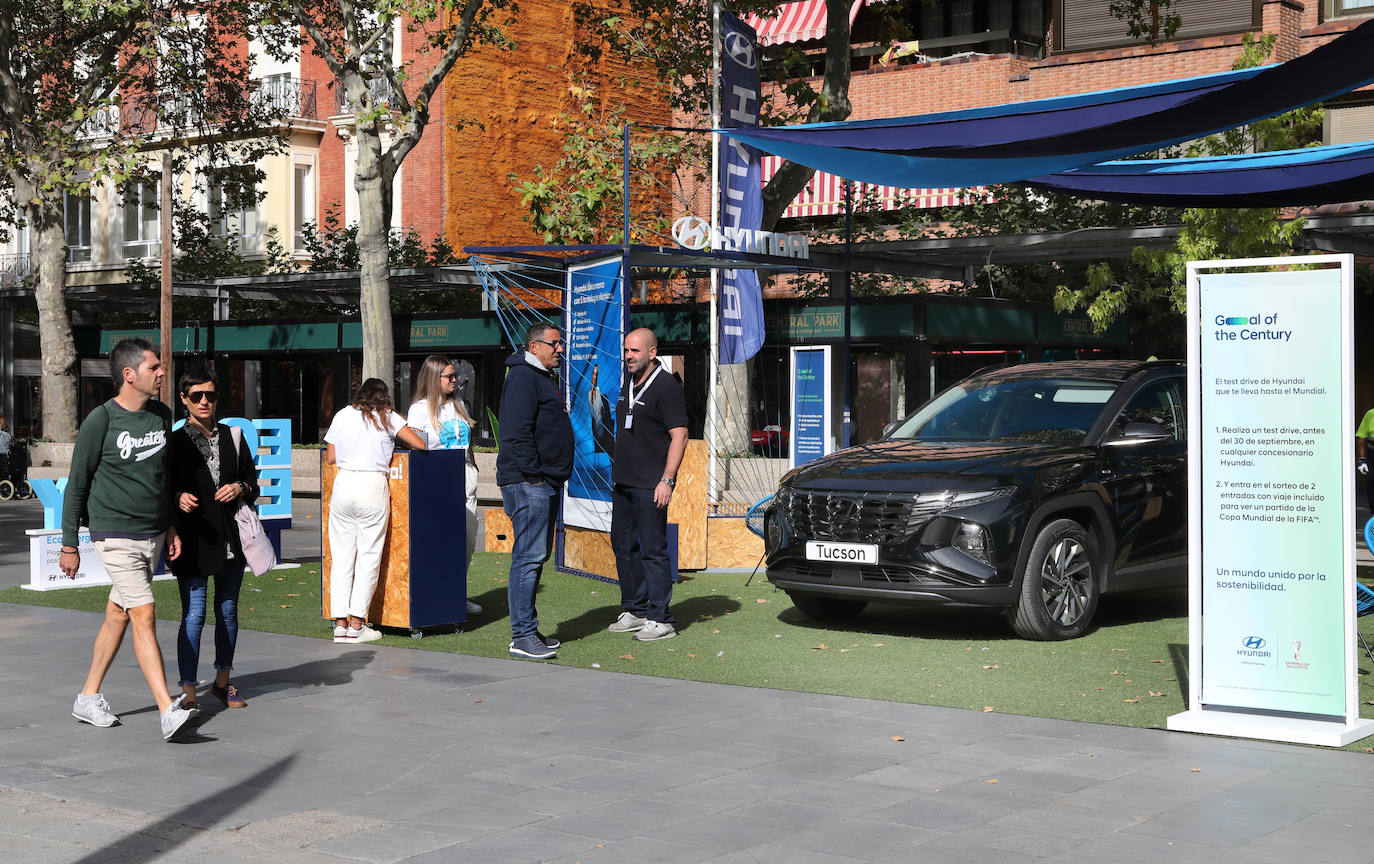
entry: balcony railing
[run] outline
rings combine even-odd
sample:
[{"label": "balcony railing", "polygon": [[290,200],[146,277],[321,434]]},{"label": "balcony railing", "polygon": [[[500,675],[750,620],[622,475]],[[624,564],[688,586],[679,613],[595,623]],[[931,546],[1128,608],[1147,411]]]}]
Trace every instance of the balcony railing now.
[{"label": "balcony railing", "polygon": [[[145,134],[167,125],[159,120],[159,107],[163,114],[180,117],[186,125],[197,125],[200,121],[183,93],[166,93],[159,99],[140,98],[126,100],[122,105],[99,108],[83,125],[80,134],[84,137],[109,137],[119,130]],[[318,120],[317,83],[284,75],[275,75],[250,82],[251,102],[257,108],[266,109],[277,116]]]},{"label": "balcony railing", "polygon": [[27,253],[0,255],[0,287],[15,287],[20,285],[26,280],[30,273],[30,259]]},{"label": "balcony railing", "polygon": [[[367,79],[367,87],[374,103],[390,103],[393,92],[389,80],[381,76],[375,76]],[[348,113],[356,113],[342,88],[335,87],[337,113],[343,114]]]}]

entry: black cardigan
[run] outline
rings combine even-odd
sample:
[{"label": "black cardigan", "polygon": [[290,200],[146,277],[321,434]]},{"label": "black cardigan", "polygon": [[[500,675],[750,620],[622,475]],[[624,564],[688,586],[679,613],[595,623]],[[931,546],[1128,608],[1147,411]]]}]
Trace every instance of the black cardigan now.
[{"label": "black cardigan", "polygon": [[[170,565],[176,576],[219,575],[225,573],[228,562],[224,552],[226,540],[235,552],[233,567],[243,568],[243,556],[234,517],[239,502],[250,504],[258,497],[257,471],[246,441],[242,439],[236,454],[231,429],[221,423],[218,432],[221,470],[226,482],[241,481],[248,487],[245,493],[226,505],[213,499],[218,487],[210,475],[208,466],[191,435],[201,435],[187,424],[172,435],[172,476],[174,524],[182,543],[182,553]],[[186,492],[196,495],[198,507],[190,513],[181,512],[179,505],[180,495]]]}]

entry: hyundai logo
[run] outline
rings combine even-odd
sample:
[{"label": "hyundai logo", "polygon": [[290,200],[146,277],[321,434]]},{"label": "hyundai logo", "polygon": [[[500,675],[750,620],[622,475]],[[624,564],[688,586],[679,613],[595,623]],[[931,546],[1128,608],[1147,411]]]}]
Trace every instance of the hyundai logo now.
[{"label": "hyundai logo", "polygon": [[697,250],[703,249],[710,234],[710,225],[700,217],[688,215],[677,219],[672,226],[672,238],[681,246],[688,249]]},{"label": "hyundai logo", "polygon": [[1253,650],[1257,650],[1261,649],[1266,645],[1266,641],[1262,637],[1254,636],[1248,636],[1243,641],[1243,646],[1248,649]]},{"label": "hyundai logo", "polygon": [[746,69],[753,69],[756,65],[754,47],[745,34],[735,32],[725,34],[724,45],[724,50],[735,63]]}]

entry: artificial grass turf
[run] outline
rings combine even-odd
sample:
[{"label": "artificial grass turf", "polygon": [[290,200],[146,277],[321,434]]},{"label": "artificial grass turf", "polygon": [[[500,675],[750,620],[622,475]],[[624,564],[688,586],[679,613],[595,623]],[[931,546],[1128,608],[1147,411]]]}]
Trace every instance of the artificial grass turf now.
[{"label": "artificial grass turf", "polygon": [[[688,573],[675,589],[673,608],[680,636],[646,644],[604,629],[620,611],[617,585],[553,571],[546,567],[538,599],[542,631],[563,641],[558,664],[711,682],[833,694],[1129,726],[1163,728],[1168,715],[1182,711],[1187,685],[1187,602],[1182,591],[1104,597],[1096,629],[1079,639],[1056,644],[1017,639],[1000,616],[974,611],[873,606],[851,621],[820,625],[799,614],[787,596],[758,576],[746,587],[747,573]],[[246,574],[240,601],[241,628],[330,639],[331,625],[321,618],[318,563],[256,577]],[[382,645],[506,658],[509,636],[506,595],[507,555],[478,553],[469,575],[469,595],[485,609],[458,633],[437,630],[416,641],[405,632],[388,631]],[[36,592],[15,588],[0,591],[0,601],[103,611],[109,588]],[[180,611],[175,582],[154,582],[159,618],[176,621]],[[1371,664],[1361,652],[1360,699],[1366,716],[1374,716]],[[252,639],[242,639],[240,653],[251,657]],[[1348,747],[1364,751],[1367,740]]]}]

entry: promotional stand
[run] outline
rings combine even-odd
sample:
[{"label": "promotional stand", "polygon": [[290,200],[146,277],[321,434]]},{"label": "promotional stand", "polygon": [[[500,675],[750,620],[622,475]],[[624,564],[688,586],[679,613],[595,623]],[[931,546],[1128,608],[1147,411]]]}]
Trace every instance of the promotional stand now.
[{"label": "promotional stand", "polygon": [[[377,585],[369,612],[370,623],[384,627],[409,629],[412,638],[422,638],[422,628],[463,624],[467,621],[465,501],[465,472],[466,450],[396,452],[390,465],[390,520]],[[323,616],[330,619],[329,590],[332,563],[328,534],[330,499],[337,466],[321,462],[321,591]]]}]

